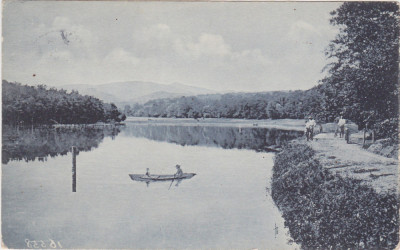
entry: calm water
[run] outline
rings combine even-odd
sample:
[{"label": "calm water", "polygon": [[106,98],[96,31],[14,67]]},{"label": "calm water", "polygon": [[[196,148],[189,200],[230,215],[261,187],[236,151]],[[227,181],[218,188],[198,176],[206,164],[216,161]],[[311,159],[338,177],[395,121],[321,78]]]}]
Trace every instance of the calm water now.
[{"label": "calm water", "polygon": [[[18,130],[3,127],[2,190],[2,231],[4,244],[12,248],[28,248],[27,239],[33,248],[33,239],[39,246],[43,243],[49,245],[50,239],[64,248],[143,248],[248,249],[252,248],[269,249],[291,249],[298,246],[288,244],[289,239],[283,220],[267,191],[273,163],[273,153],[263,152],[270,145],[280,145],[300,134],[295,132],[254,128],[239,129],[233,128],[150,125],[127,122],[126,128],[100,130],[93,129],[79,130]],[[145,183],[132,181],[127,174],[144,173],[147,167],[153,174],[174,174],[176,164],[180,164],[184,172],[198,174],[191,179],[180,182]],[[72,192],[72,161],[71,146],[76,146],[80,152],[76,157],[76,192]]]}]

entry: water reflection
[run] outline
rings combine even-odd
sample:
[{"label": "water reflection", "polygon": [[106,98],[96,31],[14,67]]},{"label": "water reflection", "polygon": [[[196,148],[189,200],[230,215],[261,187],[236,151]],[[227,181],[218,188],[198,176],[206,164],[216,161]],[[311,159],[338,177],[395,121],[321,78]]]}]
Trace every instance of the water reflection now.
[{"label": "water reflection", "polygon": [[86,128],[82,127],[78,128],[59,128],[55,129],[49,128],[24,128],[17,128],[4,125],[2,133],[2,163],[5,164],[12,160],[23,160],[27,162],[36,160],[45,161],[48,156],[53,157],[60,155],[66,155],[70,150],[72,146],[76,147],[77,152],[82,151],[89,151],[93,148],[97,148],[104,138],[108,136],[114,138],[120,132],[119,128],[114,127],[98,128]]},{"label": "water reflection", "polygon": [[198,126],[180,126],[158,125],[135,125],[128,125],[123,131],[124,135],[138,137],[142,137],[157,141],[164,141],[183,145],[199,145],[216,146],[228,149],[237,148],[242,149],[250,149],[258,151],[275,151],[276,148],[285,144],[289,141],[302,135],[302,132],[298,131],[292,131],[275,129],[259,128],[244,128],[222,127]]},{"label": "water reflection", "polygon": [[[142,137],[157,141],[165,141],[182,145],[197,145],[218,146],[226,149],[237,148],[252,149],[258,151],[275,151],[275,148],[283,145],[288,141],[301,136],[303,132],[261,128],[243,128],[221,127],[195,126],[142,125],[135,125],[131,124],[123,129],[126,136]],[[56,129],[48,128],[18,128],[6,126],[3,127],[2,142],[2,163],[6,164],[11,160],[23,160],[27,162],[36,160],[45,161],[48,156],[53,157],[60,155],[65,155],[70,151],[72,146],[76,146],[77,154],[80,151],[89,151],[97,147],[107,135],[113,138],[119,134],[120,129],[115,127],[97,128],[60,128]]]},{"label": "water reflection", "polygon": [[[168,191],[171,187],[173,183],[176,183],[174,185],[175,187],[179,187],[179,185],[182,181],[183,180],[178,180],[174,182],[174,181],[173,182],[172,180],[168,189]],[[146,182],[146,187],[148,188],[149,187],[151,182],[147,181],[149,182]]]},{"label": "water reflection", "polygon": [[[120,128],[121,132],[109,130],[66,131],[41,130],[37,129],[17,132],[3,130],[3,149],[8,155],[2,159],[8,163],[2,167],[2,228],[4,243],[9,248],[27,248],[25,239],[36,241],[50,239],[61,243],[64,248],[103,248],[118,249],[135,248],[160,249],[164,248],[177,249],[200,248],[204,249],[261,248],[286,249],[295,247],[286,245],[288,238],[281,215],[270,197],[265,196],[266,179],[270,178],[272,163],[272,154],[258,153],[253,150],[223,150],[217,146],[228,148],[257,148],[249,143],[260,145],[279,144],[292,135],[285,131],[279,136],[275,130],[268,133],[276,139],[266,139],[267,133],[264,129],[242,129],[242,134],[235,128],[156,127],[138,126],[128,123],[126,128]],[[171,167],[177,163],[182,164],[185,172],[199,174],[190,180],[159,183],[146,188],[145,184],[132,181],[127,174],[144,174],[145,168],[150,168],[152,174],[173,174]],[[76,156],[75,168],[70,146],[76,146],[78,151],[91,150]],[[37,162],[38,157],[55,156],[68,153],[68,157],[55,157],[43,162]],[[178,145],[212,145],[209,147],[182,147]],[[275,221],[280,233],[275,235],[273,230]],[[118,135],[114,140],[104,137]],[[77,193],[71,193],[71,186]]]}]

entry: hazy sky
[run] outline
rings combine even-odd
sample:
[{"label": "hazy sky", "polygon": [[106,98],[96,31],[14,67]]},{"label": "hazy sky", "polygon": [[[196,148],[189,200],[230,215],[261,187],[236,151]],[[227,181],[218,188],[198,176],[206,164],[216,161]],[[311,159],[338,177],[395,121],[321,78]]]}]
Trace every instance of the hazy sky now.
[{"label": "hazy sky", "polygon": [[217,90],[257,91],[297,89],[306,89],[316,85],[324,75],[320,73],[326,62],[323,51],[337,32],[329,23],[329,12],[337,8],[341,3],[330,2],[320,3],[224,2],[213,3],[207,2],[194,3],[170,2],[82,2],[78,1],[56,2],[47,1],[37,2],[8,0],[3,5],[3,79],[29,84],[45,84],[49,86],[58,86],[68,84],[98,84],[122,81],[149,81],[168,84],[175,82]]}]

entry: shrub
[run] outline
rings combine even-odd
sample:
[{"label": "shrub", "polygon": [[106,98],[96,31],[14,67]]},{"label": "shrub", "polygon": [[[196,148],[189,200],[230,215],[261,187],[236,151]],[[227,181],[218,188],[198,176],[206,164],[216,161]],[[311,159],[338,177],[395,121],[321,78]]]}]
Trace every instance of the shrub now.
[{"label": "shrub", "polygon": [[397,118],[390,118],[392,119],[387,119],[383,121],[379,122],[374,125],[374,130],[375,128],[377,138],[391,138],[396,144],[398,141],[399,123],[399,119]]},{"label": "shrub", "polygon": [[282,212],[287,227],[291,236],[296,243],[300,244],[303,249],[345,249],[349,248],[384,249],[393,249],[397,244],[399,240],[398,230],[399,224],[398,200],[396,196],[391,194],[378,194],[370,187],[362,185],[359,181],[334,175],[322,167],[318,160],[314,158],[315,153],[310,147],[301,143],[291,143],[282,152],[276,155],[273,169],[272,186],[272,198]]}]

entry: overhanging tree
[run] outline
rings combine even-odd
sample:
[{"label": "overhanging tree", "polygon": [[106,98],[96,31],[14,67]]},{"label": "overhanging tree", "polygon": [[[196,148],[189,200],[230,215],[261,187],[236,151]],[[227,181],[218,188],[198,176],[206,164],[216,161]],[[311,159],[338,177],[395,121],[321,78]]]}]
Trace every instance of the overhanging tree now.
[{"label": "overhanging tree", "polygon": [[335,94],[335,99],[340,101],[340,108],[332,112],[341,112],[346,116],[355,121],[362,129],[368,122],[378,123],[388,119],[396,119],[398,115],[398,88],[399,66],[399,6],[394,2],[346,2],[335,11],[331,12],[331,24],[339,28],[339,33],[326,50],[327,57],[335,60],[328,66],[329,76],[322,80],[330,95]]}]

